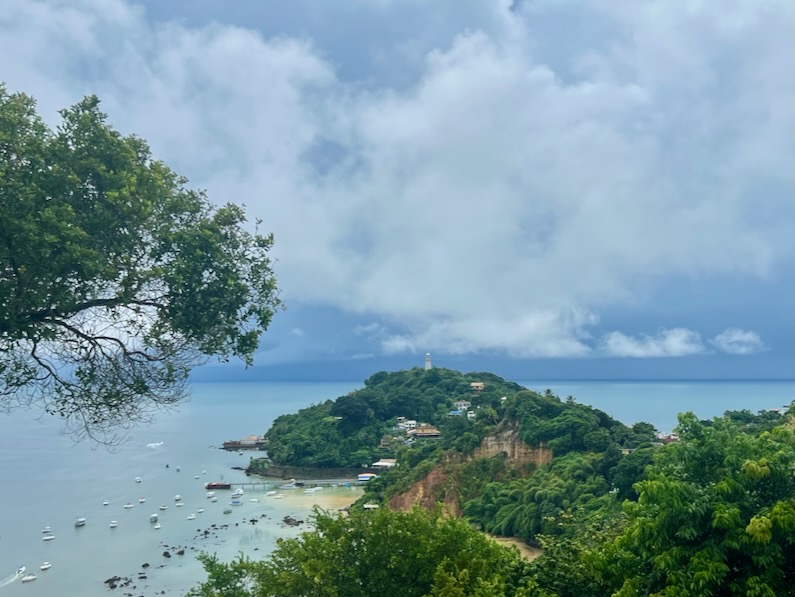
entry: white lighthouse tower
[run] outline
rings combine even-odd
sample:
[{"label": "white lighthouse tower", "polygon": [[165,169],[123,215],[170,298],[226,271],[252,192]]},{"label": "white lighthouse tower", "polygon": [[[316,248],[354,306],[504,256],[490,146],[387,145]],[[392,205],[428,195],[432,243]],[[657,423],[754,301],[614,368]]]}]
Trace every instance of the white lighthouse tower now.
[{"label": "white lighthouse tower", "polygon": [[425,357],[425,361],[424,368],[426,371],[431,369],[432,368],[432,364],[431,357],[430,353],[426,353]]}]

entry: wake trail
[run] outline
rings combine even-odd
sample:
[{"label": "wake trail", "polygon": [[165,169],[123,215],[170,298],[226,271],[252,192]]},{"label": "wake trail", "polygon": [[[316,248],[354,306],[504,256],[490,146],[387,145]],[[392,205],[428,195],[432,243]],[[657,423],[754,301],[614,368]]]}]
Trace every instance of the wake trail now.
[{"label": "wake trail", "polygon": [[9,576],[4,579],[0,581],[0,588],[4,587],[12,583],[18,579],[20,575],[19,574],[15,572]]}]

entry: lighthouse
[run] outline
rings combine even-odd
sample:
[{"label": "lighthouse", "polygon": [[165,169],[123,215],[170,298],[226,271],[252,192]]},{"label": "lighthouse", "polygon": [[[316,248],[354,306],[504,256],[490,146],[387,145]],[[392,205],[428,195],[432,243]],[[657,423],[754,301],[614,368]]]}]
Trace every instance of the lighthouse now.
[{"label": "lighthouse", "polygon": [[425,357],[425,361],[424,368],[426,371],[431,369],[432,368],[432,364],[431,357],[430,353],[426,353]]}]

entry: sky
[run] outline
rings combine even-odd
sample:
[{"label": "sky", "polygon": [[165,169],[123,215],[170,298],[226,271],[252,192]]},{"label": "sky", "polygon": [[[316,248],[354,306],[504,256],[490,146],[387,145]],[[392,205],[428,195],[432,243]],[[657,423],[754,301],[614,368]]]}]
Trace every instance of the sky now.
[{"label": "sky", "polygon": [[147,139],[155,155],[218,203],[239,202],[275,236],[274,265],[286,310],[277,314],[249,371],[239,363],[205,366],[196,373],[199,379],[364,379],[373,372],[421,366],[428,351],[434,364],[469,371],[491,371],[513,379],[715,379],[792,378],[795,361],[795,256],[793,3],[787,0],[601,2],[596,0],[358,0],[226,1],[216,0],[3,0],[0,15],[0,81],[37,99],[40,116],[56,127],[59,110],[95,93],[115,129]]}]

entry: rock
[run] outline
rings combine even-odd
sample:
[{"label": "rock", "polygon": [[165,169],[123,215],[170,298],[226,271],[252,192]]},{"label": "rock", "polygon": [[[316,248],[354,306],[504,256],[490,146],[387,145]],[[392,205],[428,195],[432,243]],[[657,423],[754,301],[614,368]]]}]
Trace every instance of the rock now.
[{"label": "rock", "polygon": [[184,548],[179,550],[176,553],[176,555],[183,556],[185,554],[185,550]]},{"label": "rock", "polygon": [[171,557],[171,553],[167,550],[162,553],[163,557],[169,558]]},{"label": "rock", "polygon": [[151,567],[149,563],[145,563],[140,567],[145,568]]}]

